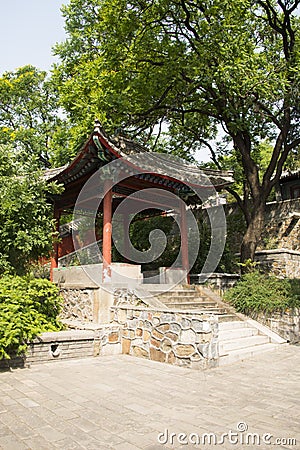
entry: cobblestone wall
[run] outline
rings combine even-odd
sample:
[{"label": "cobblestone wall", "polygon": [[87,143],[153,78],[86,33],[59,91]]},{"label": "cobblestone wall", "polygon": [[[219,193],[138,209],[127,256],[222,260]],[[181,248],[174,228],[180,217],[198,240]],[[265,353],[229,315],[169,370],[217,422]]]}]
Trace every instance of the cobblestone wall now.
[{"label": "cobblestone wall", "polygon": [[111,307],[111,315],[112,322],[122,326],[122,353],[181,366],[201,369],[217,365],[218,359],[218,322],[215,316],[178,311],[170,311],[125,307]]},{"label": "cobblestone wall", "polygon": [[[111,305],[119,305],[123,304],[132,305],[142,304],[143,303],[137,296],[134,289],[122,288],[115,288],[112,293],[100,288],[61,288],[60,293],[64,299],[62,312],[60,314],[60,318],[64,321],[76,321],[84,323],[101,323],[105,322],[109,323],[109,309]],[[107,321],[103,315],[107,312]]]},{"label": "cobblestone wall", "polygon": [[59,291],[64,299],[63,308],[60,317],[63,319],[75,319],[79,320],[92,322],[94,317],[94,289],[63,289],[63,288]]}]

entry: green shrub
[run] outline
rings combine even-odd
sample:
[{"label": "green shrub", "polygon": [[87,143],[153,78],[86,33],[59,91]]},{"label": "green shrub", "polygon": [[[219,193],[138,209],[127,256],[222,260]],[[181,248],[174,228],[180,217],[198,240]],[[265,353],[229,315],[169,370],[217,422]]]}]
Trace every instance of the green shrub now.
[{"label": "green shrub", "polygon": [[5,276],[0,279],[0,359],[22,354],[26,351],[27,343],[31,341],[39,334],[46,331],[57,331],[62,329],[62,325],[57,318],[61,308],[62,299],[59,295],[58,289],[54,284],[47,280],[43,279],[34,279],[29,277],[11,276]]},{"label": "green shrub", "polygon": [[268,276],[263,274],[256,270],[254,270],[242,276],[241,280],[232,288],[225,293],[225,300],[235,307],[237,311],[253,317],[260,313],[270,314],[276,311],[283,311],[290,308],[300,307],[300,280],[279,279],[274,276]]}]

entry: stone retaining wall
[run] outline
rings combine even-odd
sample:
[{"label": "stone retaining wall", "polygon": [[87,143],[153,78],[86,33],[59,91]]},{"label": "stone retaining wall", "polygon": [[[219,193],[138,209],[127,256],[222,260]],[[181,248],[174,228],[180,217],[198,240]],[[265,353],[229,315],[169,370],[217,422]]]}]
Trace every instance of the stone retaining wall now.
[{"label": "stone retaining wall", "polygon": [[300,199],[292,199],[283,201],[267,203],[266,208],[265,230],[262,237],[265,244],[265,248],[269,249],[276,248],[286,248],[292,250],[296,250],[300,251]]},{"label": "stone retaining wall", "polygon": [[[280,248],[287,248],[285,249],[300,251],[300,198],[282,201],[270,202],[266,204],[265,220],[265,224],[257,250],[266,250]],[[242,214],[236,203],[230,203],[225,206],[225,210],[229,232],[229,248],[235,253],[240,252],[240,247],[245,230],[245,222]]]},{"label": "stone retaining wall", "polygon": [[255,261],[259,263],[259,268],[267,273],[271,273],[278,277],[285,278],[300,278],[300,251],[296,251],[280,248],[282,249],[259,251],[255,253]]},{"label": "stone retaining wall", "polygon": [[72,330],[57,332],[44,333],[28,345],[26,356],[13,358],[9,360],[0,360],[0,370],[16,367],[27,367],[33,364],[39,363],[50,362],[74,358],[83,358],[87,357],[120,354],[122,349],[121,342],[121,327],[117,325],[104,325],[94,330]]},{"label": "stone retaining wall", "polygon": [[255,319],[267,326],[273,331],[289,342],[292,343],[296,343],[300,342],[300,309],[296,309],[283,312],[273,313],[271,317],[261,314],[257,317]]},{"label": "stone retaining wall", "polygon": [[124,306],[111,308],[112,322],[122,326],[122,353],[157,361],[183,366],[200,369],[216,366],[218,362],[218,322],[216,316],[200,314],[192,312],[169,310],[158,310]]},{"label": "stone retaining wall", "polygon": [[73,358],[79,358],[121,354],[121,353],[176,365],[199,369],[217,366],[218,362],[218,321],[216,316],[189,311],[146,308],[129,305],[110,306],[110,317],[111,323],[102,325],[85,322],[85,324],[78,322],[78,326],[86,329],[76,329],[58,332],[44,333],[29,344],[26,356],[0,361],[0,370],[16,367],[25,367],[35,363],[51,362]]},{"label": "stone retaining wall", "polygon": [[109,323],[110,313],[109,307],[113,305],[117,298],[114,294],[100,286],[94,287],[77,287],[79,286],[67,287],[60,287],[60,293],[64,300],[62,312],[60,314],[60,318],[63,320],[73,320],[77,321],[102,324],[100,323]]}]

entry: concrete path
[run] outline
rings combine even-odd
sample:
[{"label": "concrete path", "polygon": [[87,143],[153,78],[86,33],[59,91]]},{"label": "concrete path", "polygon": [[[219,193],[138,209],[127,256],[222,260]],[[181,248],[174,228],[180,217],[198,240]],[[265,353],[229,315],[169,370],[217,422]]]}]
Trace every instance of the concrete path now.
[{"label": "concrete path", "polygon": [[[112,449],[119,450],[180,448],[215,449],[300,449],[300,405],[299,398],[300,346],[283,346],[278,350],[258,356],[250,360],[203,372],[181,368],[126,356],[107,357],[50,363],[12,371],[0,373],[0,448],[5,450],[32,449]],[[282,439],[275,445],[276,438]],[[224,432],[230,435],[221,437]],[[204,433],[212,433],[209,437]]]}]

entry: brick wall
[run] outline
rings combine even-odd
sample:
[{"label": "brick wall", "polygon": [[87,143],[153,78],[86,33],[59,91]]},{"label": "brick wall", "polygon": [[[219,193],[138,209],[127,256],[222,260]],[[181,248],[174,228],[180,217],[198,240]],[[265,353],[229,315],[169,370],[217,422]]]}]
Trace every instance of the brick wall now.
[{"label": "brick wall", "polygon": [[14,367],[27,367],[35,363],[53,362],[61,360],[76,358],[81,358],[119,354],[121,353],[121,327],[117,325],[102,325],[93,330],[69,330],[65,331],[44,333],[29,344],[26,355],[22,357],[15,357],[9,360],[0,360],[0,370],[7,369]]}]

